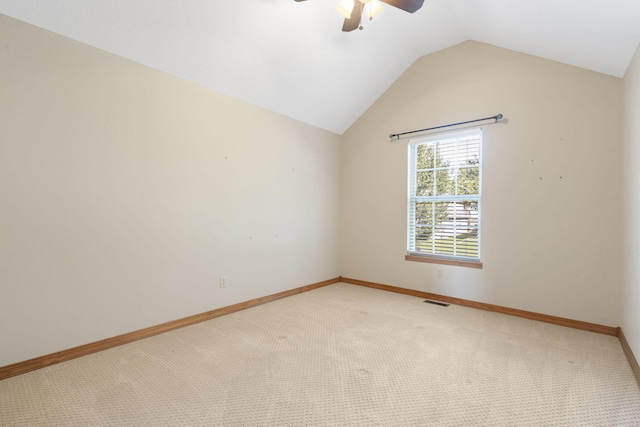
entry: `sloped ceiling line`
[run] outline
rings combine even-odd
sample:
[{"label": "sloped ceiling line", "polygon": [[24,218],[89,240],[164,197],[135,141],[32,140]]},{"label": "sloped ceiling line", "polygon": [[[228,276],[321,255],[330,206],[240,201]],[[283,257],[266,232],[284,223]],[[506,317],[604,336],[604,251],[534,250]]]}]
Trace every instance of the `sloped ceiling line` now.
[{"label": "sloped ceiling line", "polygon": [[412,15],[389,6],[361,31],[340,32],[343,18],[334,8],[337,1],[249,0],[238,1],[166,0],[0,0],[0,13],[18,19],[262,107],[339,134],[343,134],[391,84],[418,58],[470,39],[619,77],[623,76],[640,41],[640,0],[426,0],[423,8]]}]

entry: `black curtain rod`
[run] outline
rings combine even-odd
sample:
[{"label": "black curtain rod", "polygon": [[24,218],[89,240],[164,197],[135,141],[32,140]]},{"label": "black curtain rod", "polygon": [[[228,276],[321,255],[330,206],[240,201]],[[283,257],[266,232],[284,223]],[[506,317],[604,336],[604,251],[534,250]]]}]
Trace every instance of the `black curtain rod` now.
[{"label": "black curtain rod", "polygon": [[455,126],[472,123],[489,120],[493,119],[496,123],[503,118],[503,114],[499,114],[494,116],[478,119],[456,123],[439,126],[418,130],[410,131],[402,133],[394,134],[390,134],[388,138],[392,139],[396,138],[397,139],[404,135],[422,132],[438,129]]}]

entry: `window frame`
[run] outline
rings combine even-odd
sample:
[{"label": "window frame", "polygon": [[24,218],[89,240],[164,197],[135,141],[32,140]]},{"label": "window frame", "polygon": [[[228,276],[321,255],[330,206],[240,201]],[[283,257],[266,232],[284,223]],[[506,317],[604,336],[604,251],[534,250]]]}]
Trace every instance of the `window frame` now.
[{"label": "window frame", "polygon": [[[482,268],[481,255],[482,228],[481,223],[482,217],[481,213],[482,209],[483,132],[481,127],[471,129],[457,130],[428,135],[418,138],[410,139],[408,144],[407,223],[407,235],[405,260],[452,265],[476,268]],[[479,138],[478,157],[478,189],[477,194],[469,195],[447,195],[417,196],[418,146],[448,141],[459,140],[470,136]],[[420,201],[443,202],[451,202],[472,201],[477,202],[478,207],[477,214],[477,257],[472,257],[460,255],[450,255],[419,251],[415,251],[415,203]],[[434,164],[433,169],[435,175],[437,171],[446,168],[440,168]],[[453,169],[461,170],[460,165],[456,164]],[[453,234],[454,246],[458,235]],[[457,148],[454,159],[459,160]],[[434,178],[434,187],[437,186],[437,178]],[[452,166],[445,169],[451,170]],[[454,220],[454,231],[456,225]]]}]

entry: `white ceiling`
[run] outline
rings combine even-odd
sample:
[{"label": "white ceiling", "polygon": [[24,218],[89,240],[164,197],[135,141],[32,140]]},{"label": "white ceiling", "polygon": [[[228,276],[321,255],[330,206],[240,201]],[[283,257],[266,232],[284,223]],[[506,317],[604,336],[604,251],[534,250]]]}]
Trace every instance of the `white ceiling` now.
[{"label": "white ceiling", "polygon": [[338,0],[309,0],[300,4],[290,0],[0,0],[0,13],[10,16],[293,118],[341,134],[419,57],[471,39],[620,77],[624,74],[640,40],[640,0],[426,0],[422,9],[412,15],[389,6],[361,31],[341,33],[342,18],[335,8]]}]

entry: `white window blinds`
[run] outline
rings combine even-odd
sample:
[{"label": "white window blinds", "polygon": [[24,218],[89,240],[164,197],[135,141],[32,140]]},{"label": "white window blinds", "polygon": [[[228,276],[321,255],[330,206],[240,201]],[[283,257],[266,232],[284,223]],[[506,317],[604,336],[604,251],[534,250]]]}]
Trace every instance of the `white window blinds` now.
[{"label": "white window blinds", "polygon": [[437,137],[419,139],[410,141],[409,148],[409,165],[408,254],[417,255],[479,261],[480,255],[481,155],[482,133],[480,129],[470,131],[442,134]]}]

